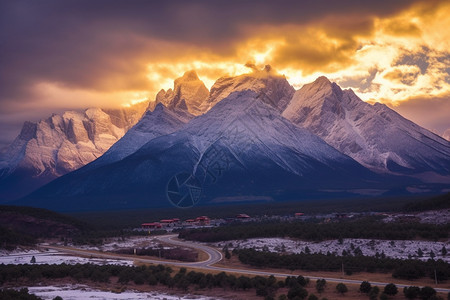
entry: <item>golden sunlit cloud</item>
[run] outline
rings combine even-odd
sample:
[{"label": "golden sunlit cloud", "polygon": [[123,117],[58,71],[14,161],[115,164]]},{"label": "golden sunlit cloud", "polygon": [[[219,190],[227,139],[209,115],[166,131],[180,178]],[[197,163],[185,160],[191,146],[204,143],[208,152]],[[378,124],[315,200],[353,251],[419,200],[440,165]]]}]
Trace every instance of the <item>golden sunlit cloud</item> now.
[{"label": "golden sunlit cloud", "polygon": [[[266,64],[271,64],[280,74],[284,74],[295,88],[300,88],[303,84],[308,83],[323,75],[343,86],[354,89],[363,100],[395,103],[414,97],[443,95],[450,91],[448,68],[450,55],[450,32],[446,29],[450,27],[450,4],[443,4],[436,6],[429,4],[420,4],[389,18],[375,18],[369,26],[365,20],[360,31],[351,29],[346,19],[327,18],[312,24],[299,26],[291,25],[274,27],[268,26],[247,29],[251,35],[247,40],[236,43],[234,55],[224,57],[202,53],[201,60],[197,57],[184,57],[183,60],[150,62],[146,65],[148,70],[147,79],[156,87],[168,89],[173,87],[173,80],[188,70],[195,69],[209,89],[220,76],[234,76],[250,72],[243,64],[250,62],[260,69]],[[155,95],[159,90],[149,91],[149,95]],[[342,28],[338,29],[336,24],[342,24]]]}]

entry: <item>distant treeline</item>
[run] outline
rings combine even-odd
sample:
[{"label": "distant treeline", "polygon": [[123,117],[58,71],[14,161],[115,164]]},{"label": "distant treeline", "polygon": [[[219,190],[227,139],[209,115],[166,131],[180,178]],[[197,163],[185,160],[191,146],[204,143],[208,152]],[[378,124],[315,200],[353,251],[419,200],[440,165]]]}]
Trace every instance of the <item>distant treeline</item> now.
[{"label": "distant treeline", "polygon": [[92,227],[74,218],[63,215],[49,210],[38,208],[0,205],[0,249],[12,250],[18,246],[28,246],[33,245],[37,242],[39,238],[53,238],[79,236],[92,231]]},{"label": "distant treeline", "polygon": [[425,224],[414,222],[405,222],[385,223],[374,217],[368,217],[355,220],[344,220],[336,222],[325,223],[296,221],[290,222],[256,222],[233,224],[226,226],[211,228],[194,229],[184,230],[179,233],[179,238],[204,242],[214,242],[241,239],[272,237],[288,237],[306,240],[318,241],[330,239],[349,238],[383,239],[388,240],[415,239],[419,238],[429,240],[445,239],[449,237],[450,229],[450,224],[441,225]]},{"label": "distant treeline", "polygon": [[[13,206],[0,205],[0,249],[12,250],[18,246],[30,246],[36,244],[40,238],[58,238],[62,241],[69,242],[79,245],[87,244],[94,245],[101,245],[105,238],[114,237],[124,237],[134,235],[148,235],[148,232],[137,232],[119,229],[100,229],[89,224],[71,217],[45,209],[29,207]],[[166,233],[165,229],[157,231],[152,231],[152,235]]]},{"label": "distant treeline", "polygon": [[40,219],[57,222],[59,223],[71,225],[83,231],[88,231],[94,228],[87,223],[72,217],[59,213],[47,209],[22,206],[16,206],[0,205],[0,213],[4,213],[8,212],[13,213],[34,217]]},{"label": "distant treeline", "polygon": [[445,209],[450,208],[450,193],[434,197],[428,199],[424,199],[411,202],[405,205],[404,209],[407,211],[423,211],[432,210]]},{"label": "distant treeline", "polygon": [[34,245],[37,241],[37,239],[36,238],[26,234],[18,232],[13,231],[7,228],[1,227],[0,228],[0,249],[12,250],[16,248],[17,245],[21,245],[26,246]]},{"label": "distant treeline", "polygon": [[74,212],[69,215],[93,225],[97,228],[102,229],[119,229],[139,227],[141,223],[148,222],[158,221],[162,219],[179,218],[183,220],[205,215],[214,218],[221,218],[234,217],[238,214],[245,213],[251,216],[293,215],[297,212],[301,212],[309,214],[326,213],[331,213],[335,212],[342,213],[351,211],[356,212],[379,211],[402,211],[406,204],[428,199],[431,196],[401,196],[401,197],[369,198],[327,199],[328,200],[315,199],[309,200],[262,203],[237,204],[202,206],[197,206],[184,211],[173,207],[167,208],[144,209],[136,210],[104,211],[86,212]]},{"label": "distant treeline", "polygon": [[293,270],[318,271],[342,271],[342,268],[349,275],[354,272],[392,272],[393,277],[411,280],[421,278],[427,276],[434,279],[436,271],[436,276],[439,281],[444,281],[450,279],[450,264],[440,260],[430,260],[426,261],[414,260],[405,260],[382,257],[378,258],[359,255],[353,256],[338,256],[331,254],[305,254],[307,253],[283,255],[277,253],[262,251],[257,251],[253,249],[241,249],[232,251],[238,255],[239,259],[242,263],[257,267],[272,268],[281,268]]}]

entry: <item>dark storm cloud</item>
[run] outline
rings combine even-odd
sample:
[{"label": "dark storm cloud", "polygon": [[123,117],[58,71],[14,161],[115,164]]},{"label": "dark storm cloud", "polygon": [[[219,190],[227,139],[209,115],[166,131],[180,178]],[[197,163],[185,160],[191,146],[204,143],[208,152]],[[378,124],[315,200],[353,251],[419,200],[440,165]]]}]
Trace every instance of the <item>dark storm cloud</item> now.
[{"label": "dark storm cloud", "polygon": [[[165,54],[166,49],[157,47],[156,40],[209,48],[220,53],[230,52],[232,43],[242,38],[244,33],[241,29],[246,26],[264,25],[304,24],[321,17],[344,14],[367,16],[392,14],[411,3],[411,1],[388,1],[384,3],[368,1],[169,1],[24,1],[3,1],[1,5],[0,32],[2,65],[0,76],[0,102],[21,98],[26,95],[31,84],[43,80],[75,87],[103,89],[113,88],[118,89],[146,88],[145,66],[141,63],[142,59]],[[297,53],[299,49],[289,49],[288,53]],[[319,53],[317,60],[323,58]],[[183,54],[182,45],[179,54]],[[310,58],[316,59],[311,53]]]}]

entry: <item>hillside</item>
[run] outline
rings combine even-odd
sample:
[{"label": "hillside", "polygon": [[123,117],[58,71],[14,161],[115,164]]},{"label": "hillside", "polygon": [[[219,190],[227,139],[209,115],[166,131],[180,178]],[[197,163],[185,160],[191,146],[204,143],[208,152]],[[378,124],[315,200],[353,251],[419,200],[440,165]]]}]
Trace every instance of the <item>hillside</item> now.
[{"label": "hillside", "polygon": [[32,245],[36,243],[38,238],[49,238],[70,237],[87,231],[91,228],[86,224],[75,219],[52,211],[40,208],[13,206],[0,206],[0,239],[1,241],[0,248],[8,249],[12,249],[19,245]]}]

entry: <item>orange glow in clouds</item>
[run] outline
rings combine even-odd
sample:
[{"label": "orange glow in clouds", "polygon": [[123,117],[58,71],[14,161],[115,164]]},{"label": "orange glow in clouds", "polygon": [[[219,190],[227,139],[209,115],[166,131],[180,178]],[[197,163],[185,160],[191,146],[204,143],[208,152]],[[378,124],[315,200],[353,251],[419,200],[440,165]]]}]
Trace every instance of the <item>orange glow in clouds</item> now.
[{"label": "orange glow in clouds", "polygon": [[[269,64],[280,74],[284,74],[290,83],[297,89],[323,75],[336,82],[344,88],[352,88],[363,100],[390,103],[394,105],[412,98],[442,97],[450,94],[450,3],[439,4],[431,1],[410,8],[390,17],[359,20],[357,15],[353,18],[337,16],[312,21],[305,25],[292,25],[274,26],[269,24],[254,28],[250,26],[242,29],[245,33],[244,37],[230,44],[228,49],[220,53],[211,49],[154,41],[150,43],[152,49],[164,48],[167,53],[161,52],[157,55],[151,53],[135,59],[147,68],[142,76],[149,85],[145,89],[141,87],[128,90],[122,87],[118,90],[110,89],[102,91],[75,89],[50,82],[39,83],[33,88],[47,100],[49,106],[58,103],[58,99],[73,98],[75,105],[88,107],[95,103],[101,106],[128,106],[147,100],[154,100],[156,94],[159,90],[172,88],[174,79],[182,76],[185,71],[194,69],[209,89],[219,77],[240,75],[251,71],[245,64],[250,63],[261,69],[264,65]],[[112,86],[115,81],[111,78]]]},{"label": "orange glow in clouds", "polygon": [[[221,76],[233,76],[251,72],[244,66],[248,61],[261,68],[266,64],[271,64],[280,74],[284,74],[292,85],[297,89],[323,75],[343,86],[352,88],[363,100],[367,100],[393,103],[415,97],[425,96],[430,97],[450,94],[450,87],[448,70],[450,59],[450,3],[438,6],[428,5],[418,5],[395,16],[383,19],[373,19],[372,29],[367,32],[336,32],[335,18],[329,25],[326,20],[306,26],[265,27],[262,33],[254,29],[248,29],[253,35],[248,40],[235,44],[235,55],[226,57],[202,55],[202,59],[191,59],[183,61],[161,61],[149,62],[147,78],[156,86],[166,89],[173,87],[173,80],[183,74],[186,70],[195,69],[208,88]],[[152,90],[149,94],[151,100],[159,90]]]}]

